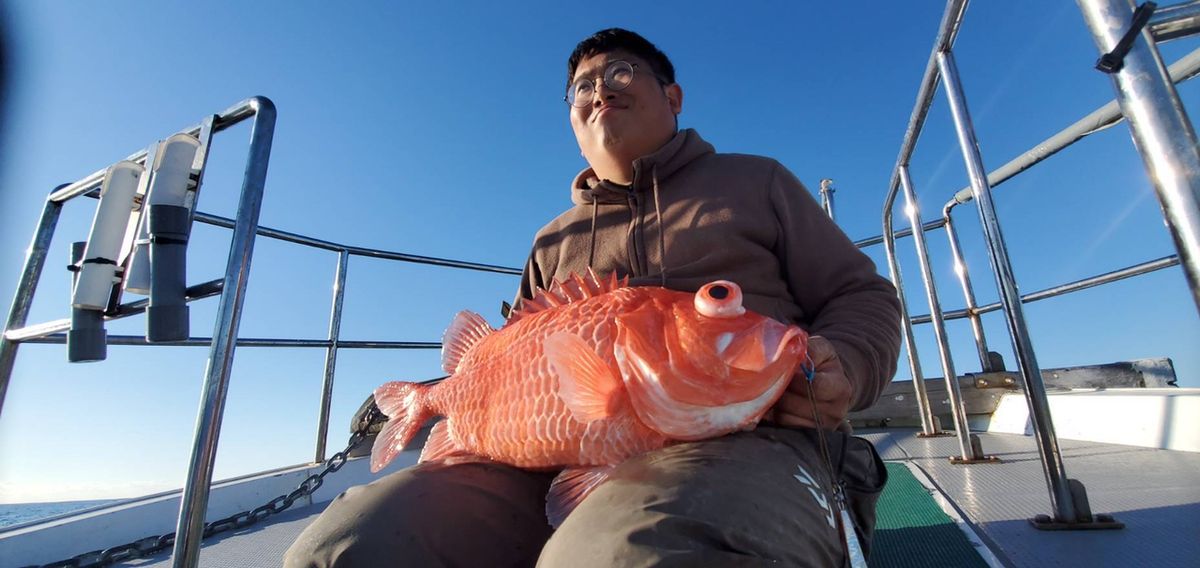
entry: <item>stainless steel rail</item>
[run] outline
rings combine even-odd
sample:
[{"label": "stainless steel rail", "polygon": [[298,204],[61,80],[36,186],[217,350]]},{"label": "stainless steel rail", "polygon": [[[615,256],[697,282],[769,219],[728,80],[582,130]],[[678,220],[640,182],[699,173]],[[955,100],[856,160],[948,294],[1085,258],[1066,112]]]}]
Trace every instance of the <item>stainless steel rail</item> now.
[{"label": "stainless steel rail", "polygon": [[836,223],[834,200],[834,195],[836,190],[833,186],[833,179],[821,179],[819,186],[819,193],[821,200],[822,206],[827,216]]},{"label": "stainless steel rail", "polygon": [[1188,36],[1200,32],[1200,0],[1192,0],[1191,2],[1170,6],[1159,7],[1151,17],[1148,26],[1155,41],[1163,42]]},{"label": "stainless steel rail", "polygon": [[[1190,286],[1194,303],[1200,311],[1200,142],[1170,79],[1149,30],[1143,29],[1124,58],[1124,65],[1111,76],[1121,111],[1128,118],[1135,146],[1141,156],[1159,199],[1167,226],[1178,250],[1181,266]],[[1128,4],[1119,0],[1077,0],[1100,54],[1110,52],[1130,28],[1132,13]]]},{"label": "stainless steel rail", "polygon": [[1015,353],[1025,390],[1025,397],[1030,409],[1030,419],[1033,425],[1056,519],[1061,522],[1074,522],[1077,518],[1077,510],[1059,450],[1040,369],[1031,342],[1007,249],[991,197],[987,177],[952,52],[946,51],[937,56],[957,135],[974,192],[989,252]]},{"label": "stainless steel rail", "polygon": [[339,343],[342,314],[349,257],[349,253],[343,249],[338,255],[338,261],[333,288],[334,299],[331,311],[328,334],[329,345],[326,352],[321,400],[318,415],[318,429],[314,459],[315,463],[323,462],[325,458],[326,444],[329,416],[332,398],[337,354]]},{"label": "stainless steel rail", "polygon": [[208,361],[187,479],[184,485],[173,553],[173,565],[177,568],[191,568],[197,564],[221,424],[252,256],[273,138],[276,115],[274,104],[268,99],[256,96],[220,114],[217,123],[228,124],[253,116],[250,147],[237,210],[237,218],[233,233]]},{"label": "stainless steel rail", "polygon": [[[1124,120],[1118,103],[1114,100],[1094,111],[1061,131],[1037,144],[1027,151],[988,174],[988,182],[992,189],[1089,135],[1111,127]],[[968,266],[962,253],[952,219],[952,212],[959,205],[973,200],[973,189],[968,186],[959,190],[944,206],[941,221],[946,228],[955,271],[964,294],[967,316],[970,320],[982,369],[988,372],[992,364],[979,315],[992,310],[977,310]],[[1194,78],[1200,71],[1200,49],[1196,49],[1170,66],[1169,74],[1173,82],[1178,83]],[[914,323],[928,322],[928,316],[915,318]],[[952,317],[952,312],[945,315],[948,319]],[[1029,302],[1027,295],[1023,301]]]},{"label": "stainless steel rail", "polygon": [[[317,348],[328,349],[334,346],[334,341],[317,339],[239,338],[235,342],[237,347],[307,348]],[[212,343],[212,337],[194,337],[178,341],[148,343],[144,335],[109,335],[107,341],[109,345],[155,347],[209,347]],[[337,341],[336,346],[340,349],[440,349],[441,342],[389,341]],[[65,344],[66,334],[56,332],[21,341],[22,343],[39,344]]]},{"label": "stainless steel rail", "polygon": [[[4,333],[4,338],[18,343],[31,342],[35,339],[56,333],[66,331],[70,326],[70,319],[64,318],[26,327],[11,329]],[[185,299],[189,302],[213,296],[220,294],[223,280],[215,280],[188,288],[185,293]],[[137,301],[121,305],[113,314],[104,316],[106,321],[110,321],[144,313],[149,303],[148,299],[142,299]]]},{"label": "stainless steel rail", "polygon": [[[984,458],[980,449],[971,442],[970,431],[959,385],[948,345],[948,338],[942,316],[942,312],[929,260],[924,230],[917,229],[912,233],[928,302],[931,310],[931,319],[936,341],[946,347],[938,351],[944,375],[950,404],[951,416],[960,447],[961,459],[971,461],[980,460]],[[921,217],[918,203],[907,165],[900,169],[900,182],[905,198],[905,212],[911,227],[921,227]]]},{"label": "stainless steel rail", "polygon": [[[36,289],[53,235],[62,207],[61,202],[49,198],[44,205],[43,210],[27,253],[21,276],[19,280],[6,324],[5,330],[21,328],[25,326]],[[0,339],[0,413],[2,413],[4,401],[20,341],[9,338],[6,332]],[[69,329],[69,318],[66,325]]]},{"label": "stainless steel rail", "polygon": [[[854,245],[861,248],[878,244],[885,242],[885,236],[883,234],[854,241]],[[900,230],[891,232],[891,237],[893,242],[897,239],[913,235],[913,228],[907,228]],[[920,227],[925,231],[933,230],[944,226],[944,220],[938,220],[926,222]]]},{"label": "stainless steel rail", "polygon": [[[965,300],[967,317],[969,318],[981,367],[984,372],[999,371],[1003,369],[994,368],[987,344],[981,318],[977,308],[977,302],[975,297],[957,233],[952,222],[948,209],[943,209],[943,218],[952,256],[954,260],[953,268],[962,288]],[[943,316],[949,319],[948,312]]]},{"label": "stainless steel rail", "polygon": [[[259,227],[257,231],[258,235],[335,252],[345,251],[351,255],[381,259],[448,267],[505,274],[520,275],[521,269],[488,264],[476,263],[369,248],[346,245],[308,237],[294,233],[263,227]],[[227,218],[198,212],[195,217],[197,221],[216,226],[228,228],[234,228],[234,221]]]},{"label": "stainless steel rail", "polygon": [[[987,173],[982,160],[952,51],[955,36],[962,20],[965,2],[949,0],[893,173],[884,207],[883,235],[892,274],[899,289],[901,302],[905,301],[893,244],[896,235],[891,226],[892,212],[897,192],[902,185],[910,205],[908,211],[930,305],[930,315],[952,398],[956,379],[949,357],[949,346],[944,334],[944,320],[930,272],[923,237],[924,225],[915,209],[915,196],[908,178],[908,163],[928,112],[939,79],[948,99],[957,137],[969,175],[971,191],[976,201],[1010,334],[1022,377],[1056,522],[1072,527],[1094,522],[1086,503],[1086,492],[1082,484],[1067,477],[1058,448],[1044,387],[1023,314],[1022,299],[1018,293],[999,222],[991,199]],[[989,368],[989,358],[968,280],[963,280],[968,302],[966,313],[972,317],[982,366]],[[976,444],[968,444],[969,433],[964,425],[956,424],[965,462],[980,458],[983,450]],[[966,272],[949,217],[943,217],[956,255],[956,270],[962,279]],[[923,425],[927,422],[928,400],[926,393],[917,390]],[[1107,518],[1101,524],[1115,526],[1120,525]],[[904,326],[913,325],[905,315]],[[906,329],[906,336],[911,342],[912,332]],[[1034,524],[1048,526],[1039,518]],[[910,345],[910,358],[916,356]],[[1077,497],[1082,505],[1077,507]]]},{"label": "stainless steel rail", "polygon": [[[963,17],[966,6],[966,0],[949,0],[946,5],[935,42],[921,82],[913,112],[909,120],[889,185],[889,190],[883,209],[883,239],[889,264],[889,268],[901,304],[903,332],[924,435],[928,436],[941,434],[929,403],[914,341],[912,325],[907,313],[907,301],[900,269],[895,256],[895,234],[892,228],[894,203],[899,189],[901,172],[907,168],[936,91],[938,72],[936,55],[953,44]],[[924,231],[924,226],[915,220],[912,228],[914,232]],[[947,377],[947,381],[954,381],[953,377]],[[938,309],[931,306],[931,312]],[[959,436],[967,436],[963,431]]]},{"label": "stainless steel rail", "polygon": [[[270,228],[259,227],[255,230],[257,235],[338,253],[338,263],[336,268],[329,328],[329,340],[319,345],[327,348],[321,399],[318,412],[318,427],[314,462],[324,462],[333,385],[336,369],[337,349],[343,347],[396,348],[400,346],[422,345],[426,348],[440,348],[440,343],[388,342],[344,342],[339,340],[346,276],[350,256],[356,256],[504,274],[521,275],[520,269],[495,265],[469,262],[346,245]],[[196,213],[195,220],[218,227],[232,228],[236,225],[234,220],[210,214]]]},{"label": "stainless steel rail", "polygon": [[[988,174],[988,182],[993,189],[1009,179],[1054,155],[1060,151],[1090,135],[1111,127],[1125,120],[1117,101],[1113,100],[1082,118],[1059,132],[1035,145],[1029,150]],[[1173,83],[1180,83],[1195,78],[1200,71],[1200,47],[1181,58],[1169,67],[1169,74]],[[957,205],[973,200],[973,190],[969,185],[956,192],[946,206],[952,208]]]},{"label": "stainless steel rail", "polygon": [[[257,96],[181,132],[202,137],[225,129],[242,120],[254,118],[248,159],[236,219],[195,212],[193,220],[234,230],[224,279],[207,282],[187,289],[187,302],[222,294],[212,337],[192,337],[181,341],[148,343],[145,336],[109,335],[108,343],[114,345],[208,346],[210,351],[188,475],[177,528],[173,562],[175,566],[196,566],[199,546],[234,349],[238,347],[322,348],[326,350],[325,370],[319,414],[315,462],[323,460],[338,349],[440,349],[440,342],[387,341],[349,341],[340,339],[341,319],[349,257],[355,256],[506,274],[520,275],[520,269],[339,244],[261,226],[257,224],[275,122],[274,105],[267,99]],[[238,338],[238,329],[255,237],[261,236],[339,253],[327,339]],[[49,196],[35,233],[0,345],[0,409],[19,343],[65,344],[69,318],[26,326],[27,317],[63,203],[79,196],[96,196],[106,170],[100,170],[78,181],[55,189]],[[149,300],[143,299],[118,306],[104,318],[111,321],[145,312]],[[151,158],[149,149],[132,154],[129,159],[142,164]]]},{"label": "stainless steel rail", "polygon": [[[1086,289],[1179,265],[1178,255],[1171,255],[1118,270],[1068,283],[1024,295],[1020,298],[1023,303],[1029,303]],[[984,314],[998,310],[1003,307],[999,301],[985,306],[968,309],[947,311],[942,315],[946,320],[968,318],[972,314]],[[911,317],[914,324],[928,323],[932,320],[928,314]]]}]

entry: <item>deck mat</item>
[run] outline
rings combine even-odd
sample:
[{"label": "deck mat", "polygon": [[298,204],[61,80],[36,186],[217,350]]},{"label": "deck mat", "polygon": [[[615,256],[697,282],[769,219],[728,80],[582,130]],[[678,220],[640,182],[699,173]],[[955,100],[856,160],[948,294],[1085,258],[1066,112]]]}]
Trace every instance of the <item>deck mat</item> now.
[{"label": "deck mat", "polygon": [[1036,515],[1051,513],[1049,494],[1034,438],[1011,434],[979,433],[984,451],[1004,460],[995,464],[951,465],[946,458],[960,452],[956,438],[918,438],[916,430],[892,429],[858,434],[874,442],[887,460],[903,460],[923,472],[969,523],[1001,564],[1020,568],[1050,566],[1086,566],[1090,568],[1122,568],[1134,566],[1200,566],[1200,453],[1166,450],[1062,439],[1058,440],[1067,475],[1085,483],[1093,512],[1112,514],[1127,526],[1121,531],[1038,531],[1027,520]]},{"label": "deck mat", "polygon": [[903,463],[886,463],[889,479],[877,505],[877,521],[869,563],[872,568],[907,568],[937,566],[951,566],[969,568],[988,566],[953,519],[947,515],[932,497],[929,491]]}]

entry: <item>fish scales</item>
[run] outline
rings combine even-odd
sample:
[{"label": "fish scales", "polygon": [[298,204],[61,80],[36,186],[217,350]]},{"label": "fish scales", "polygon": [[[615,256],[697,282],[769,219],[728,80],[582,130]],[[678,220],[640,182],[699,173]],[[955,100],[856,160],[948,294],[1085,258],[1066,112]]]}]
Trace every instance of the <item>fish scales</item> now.
[{"label": "fish scales", "polygon": [[[612,354],[615,335],[615,316],[647,301],[628,289],[621,289],[608,295],[577,302],[532,315],[529,321],[508,333],[495,333],[486,338],[463,358],[456,381],[443,383],[446,388],[430,404],[438,414],[457,416],[448,424],[451,438],[488,456],[505,456],[513,465],[530,468],[552,467],[565,463],[604,464],[663,445],[661,435],[639,426],[630,416],[603,427],[574,420],[568,408],[557,395],[554,375],[543,349],[545,339],[553,333],[566,332],[581,337],[597,354]],[[611,356],[601,355],[617,375],[619,371]],[[489,389],[479,389],[475,384],[490,376]]]}]

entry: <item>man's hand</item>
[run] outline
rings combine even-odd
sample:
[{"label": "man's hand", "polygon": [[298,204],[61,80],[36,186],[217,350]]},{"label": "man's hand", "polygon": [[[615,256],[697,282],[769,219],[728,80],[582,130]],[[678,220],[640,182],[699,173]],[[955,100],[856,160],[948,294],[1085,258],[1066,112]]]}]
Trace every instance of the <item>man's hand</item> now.
[{"label": "man's hand", "polygon": [[851,403],[852,387],[844,372],[839,358],[831,342],[820,336],[811,336],[808,345],[808,352],[815,370],[810,399],[808,382],[802,370],[797,370],[784,394],[762,419],[786,427],[818,427],[813,418],[815,405],[821,428],[829,430],[837,429],[846,418]]}]

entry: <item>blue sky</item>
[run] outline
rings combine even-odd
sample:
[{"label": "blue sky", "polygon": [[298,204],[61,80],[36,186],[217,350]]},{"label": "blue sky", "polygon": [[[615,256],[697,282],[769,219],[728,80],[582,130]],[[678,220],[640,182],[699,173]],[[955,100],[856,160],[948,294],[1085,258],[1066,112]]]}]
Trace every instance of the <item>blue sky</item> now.
[{"label": "blue sky", "polygon": [[[691,2],[578,4],[320,2],[72,2],[53,0],[7,4],[12,61],[0,170],[0,298],[12,298],[22,259],[45,194],[57,184],[77,180],[251,95],[265,95],[276,103],[279,115],[261,219],[262,225],[352,245],[510,266],[522,264],[535,231],[569,204],[567,184],[583,165],[561,101],[567,56],[578,40],[599,29],[621,25],[646,35],[672,58],[685,93],[681,126],[695,128],[721,151],[770,155],[784,163],[815,191],[821,177],[835,179],[839,223],[854,240],[880,233],[882,200],[942,12],[941,3]],[[107,362],[67,365],[63,346],[23,345],[0,423],[0,502],[115,497],[178,487],[184,478],[207,349],[110,347]],[[1174,253],[1152,189],[1123,124],[1090,138],[997,189],[996,203],[1022,292],[1033,291]],[[978,1],[968,12],[956,52],[987,167],[997,167],[1111,99],[1110,79],[1092,69],[1096,50],[1073,2]],[[1025,307],[1043,368],[1171,356],[1184,386],[1200,386],[1200,321],[1179,268]],[[219,478],[310,460],[313,450],[323,351],[242,349],[237,351],[216,469]],[[514,291],[517,278],[355,258],[351,261],[342,339],[436,341],[456,310],[474,309],[499,324],[498,307]],[[241,336],[324,338],[336,255],[262,239],[256,247]],[[328,446],[342,448],[349,416],[371,389],[387,380],[440,376],[436,351],[341,351]],[[911,167],[927,221],[967,181],[944,102],[939,96]],[[67,245],[85,237],[95,202],[81,199],[65,208],[30,322],[68,316]],[[242,125],[216,137],[199,204],[202,211],[233,217],[249,133]],[[189,252],[190,282],[219,278],[227,255],[228,231],[197,225]],[[956,214],[980,302],[997,300],[973,205]],[[963,305],[940,230],[929,237],[941,298],[948,309]],[[927,313],[911,242],[903,239],[901,260],[914,313]],[[949,323],[958,372],[979,370],[965,321]],[[991,346],[1015,364],[1003,319],[997,312],[984,317]],[[925,376],[942,375],[928,325],[917,332]],[[192,307],[192,334],[210,336],[216,301],[207,300]],[[144,319],[111,323],[110,333],[144,333]],[[1195,116],[1198,86],[1184,85],[1180,93]],[[1186,42],[1163,46],[1168,62],[1188,52]],[[886,272],[881,246],[867,251]]]}]

